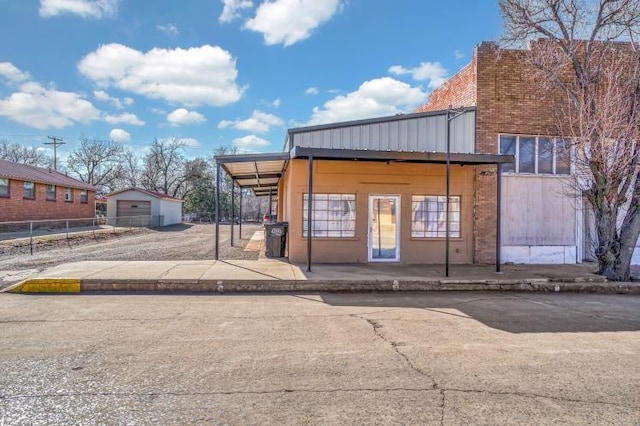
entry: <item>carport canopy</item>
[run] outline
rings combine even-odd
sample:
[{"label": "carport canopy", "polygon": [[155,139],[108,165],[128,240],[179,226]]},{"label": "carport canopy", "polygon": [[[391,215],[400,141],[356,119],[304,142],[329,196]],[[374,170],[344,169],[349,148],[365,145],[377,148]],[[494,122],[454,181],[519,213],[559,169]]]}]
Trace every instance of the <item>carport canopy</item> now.
[{"label": "carport canopy", "polygon": [[252,189],[256,196],[277,195],[278,183],[284,172],[288,163],[290,156],[289,152],[281,152],[279,153],[239,154],[223,155],[218,155],[214,157],[215,161],[240,188]]}]

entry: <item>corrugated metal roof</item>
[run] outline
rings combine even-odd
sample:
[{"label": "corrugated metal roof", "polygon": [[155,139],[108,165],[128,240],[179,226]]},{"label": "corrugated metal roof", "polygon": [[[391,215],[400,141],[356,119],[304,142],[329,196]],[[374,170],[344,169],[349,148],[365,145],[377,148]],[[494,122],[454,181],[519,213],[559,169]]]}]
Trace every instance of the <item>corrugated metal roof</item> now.
[{"label": "corrugated metal roof", "polygon": [[246,154],[218,155],[214,157],[216,161],[235,182],[239,186],[243,188],[251,188],[256,196],[267,195],[270,193],[277,194],[277,189],[278,183],[286,168],[289,158],[289,153],[262,153],[258,154]]},{"label": "corrugated metal roof", "polygon": [[447,123],[450,122],[450,153],[475,153],[475,108],[466,108],[458,111],[437,111],[424,113],[404,114],[393,116],[298,128],[289,130],[284,149],[288,151],[295,147],[334,149],[406,152],[447,152]]},{"label": "corrugated metal roof", "polygon": [[144,189],[142,188],[130,187],[125,189],[117,191],[111,193],[106,196],[107,197],[113,196],[124,192],[131,191],[135,191],[143,193],[157,198],[183,202],[183,200],[175,197],[170,196],[166,194],[155,191]]},{"label": "corrugated metal roof", "polygon": [[83,189],[91,191],[96,191],[95,187],[89,184],[73,178],[54,170],[28,165],[13,162],[5,160],[0,160],[0,177],[23,181],[67,187],[78,189]]}]

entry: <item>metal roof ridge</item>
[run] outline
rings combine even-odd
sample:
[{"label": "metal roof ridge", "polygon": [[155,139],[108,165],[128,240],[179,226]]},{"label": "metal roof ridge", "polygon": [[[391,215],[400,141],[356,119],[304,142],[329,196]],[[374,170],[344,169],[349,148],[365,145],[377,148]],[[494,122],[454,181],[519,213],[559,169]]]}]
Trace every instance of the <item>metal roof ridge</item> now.
[{"label": "metal roof ridge", "polygon": [[[423,112],[402,113],[394,115],[364,119],[339,122],[293,128],[288,129],[287,134],[293,134],[311,131],[347,127],[359,125],[380,123],[404,120],[423,117],[446,115],[448,110],[442,110]],[[466,112],[475,111],[477,106],[467,106],[469,107],[458,108],[455,110]]]}]

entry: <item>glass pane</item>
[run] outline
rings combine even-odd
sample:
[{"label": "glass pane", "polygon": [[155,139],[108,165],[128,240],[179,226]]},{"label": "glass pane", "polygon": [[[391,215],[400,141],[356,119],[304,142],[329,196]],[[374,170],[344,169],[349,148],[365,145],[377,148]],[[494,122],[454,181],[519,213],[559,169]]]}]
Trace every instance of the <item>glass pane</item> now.
[{"label": "glass pane", "polygon": [[519,173],[535,173],[535,138],[531,137],[520,137],[518,162],[519,164]]},{"label": "glass pane", "polygon": [[570,157],[571,159],[570,150],[570,144],[565,141],[557,140],[556,143],[556,174],[570,174]]},{"label": "glass pane", "polygon": [[538,173],[545,174],[553,174],[553,143],[550,139],[546,138],[539,138],[538,143]]},{"label": "glass pane", "polygon": [[[516,136],[500,136],[500,154],[511,155],[515,156],[516,152]],[[515,172],[514,163],[503,163],[502,166],[502,172]]]},{"label": "glass pane", "polygon": [[[335,238],[355,236],[355,194],[313,194],[312,229],[312,237],[331,237]],[[303,236],[307,236],[308,215],[307,202],[308,198],[307,194],[303,194]]]},{"label": "glass pane", "polygon": [[386,259],[393,260],[397,259],[396,224],[396,200],[388,198],[374,198],[372,201],[373,206],[371,214],[372,239],[371,254],[372,259]]}]

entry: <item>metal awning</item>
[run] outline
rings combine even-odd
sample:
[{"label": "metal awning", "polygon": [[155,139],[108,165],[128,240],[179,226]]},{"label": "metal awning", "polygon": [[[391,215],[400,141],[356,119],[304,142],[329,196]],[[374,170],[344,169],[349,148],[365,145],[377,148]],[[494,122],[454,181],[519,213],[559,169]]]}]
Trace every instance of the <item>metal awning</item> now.
[{"label": "metal awning", "polygon": [[214,156],[215,161],[223,168],[226,173],[240,188],[251,188],[256,196],[263,196],[273,194],[277,194],[278,183],[284,172],[290,158],[290,154],[281,152],[278,153],[242,154],[220,155]]},{"label": "metal awning", "polygon": [[[300,159],[312,157],[315,160],[334,160],[357,161],[381,161],[415,163],[424,163],[447,164],[447,153],[443,152],[418,152],[396,151],[355,150],[347,149],[309,148],[305,147],[295,146],[292,150],[290,155],[291,159]],[[473,153],[449,153],[449,164],[477,165],[488,164],[513,163],[514,159],[514,155],[479,154]]]}]

